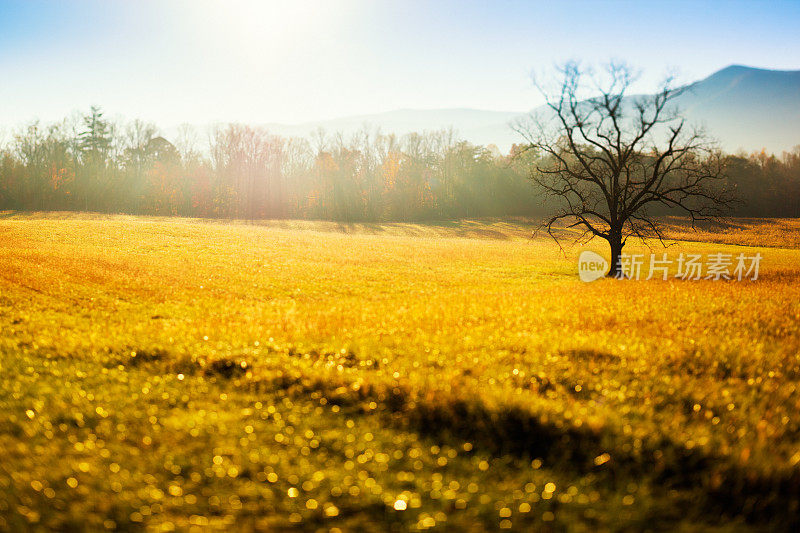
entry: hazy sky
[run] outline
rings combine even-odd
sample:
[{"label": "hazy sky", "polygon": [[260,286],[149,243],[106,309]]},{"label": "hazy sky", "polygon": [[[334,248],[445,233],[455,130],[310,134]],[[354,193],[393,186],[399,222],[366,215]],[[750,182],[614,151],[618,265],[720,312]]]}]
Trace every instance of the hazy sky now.
[{"label": "hazy sky", "polygon": [[649,90],[668,68],[677,68],[685,81],[693,81],[732,63],[776,69],[800,69],[800,1],[787,2],[525,2],[405,0],[255,1],[11,1],[0,0],[0,124],[15,125],[36,117],[49,121],[99,103],[109,115],[148,119],[166,127],[183,122],[238,121],[253,123],[282,122],[291,123],[408,108],[464,107],[524,112],[540,102],[528,79],[530,72],[573,57],[592,62],[621,58],[645,70],[639,89]]}]

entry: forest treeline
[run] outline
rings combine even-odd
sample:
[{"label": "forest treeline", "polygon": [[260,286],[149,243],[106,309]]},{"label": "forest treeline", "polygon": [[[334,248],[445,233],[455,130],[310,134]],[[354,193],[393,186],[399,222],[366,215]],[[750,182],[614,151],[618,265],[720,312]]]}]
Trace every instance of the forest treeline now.
[{"label": "forest treeline", "polygon": [[[46,126],[34,122],[0,145],[0,210],[70,210],[137,214],[250,219],[267,218],[297,218],[351,221],[406,221],[474,217],[539,216],[546,212],[542,195],[530,181],[533,153],[515,146],[507,156],[494,147],[477,146],[459,139],[453,131],[414,133],[401,136],[364,131],[348,137],[318,131],[308,139],[278,137],[261,128],[232,124],[215,128],[202,146],[198,134],[189,127],[181,127],[172,142],[161,136],[154,125],[138,121],[118,125],[107,120],[97,107],[83,117]],[[741,202],[730,215],[747,216],[800,217],[800,147],[779,156],[763,153],[726,155],[728,186],[735,189]]]}]

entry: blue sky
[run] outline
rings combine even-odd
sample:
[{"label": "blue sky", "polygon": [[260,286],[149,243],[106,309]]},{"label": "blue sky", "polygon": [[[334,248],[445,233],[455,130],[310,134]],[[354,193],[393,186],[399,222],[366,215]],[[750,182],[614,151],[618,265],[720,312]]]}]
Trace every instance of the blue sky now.
[{"label": "blue sky", "polygon": [[225,1],[8,1],[0,0],[0,125],[16,125],[36,117],[49,122],[99,103],[109,115],[150,120],[167,127],[184,122],[239,121],[254,123],[282,122],[292,123],[407,108],[465,107],[523,112],[541,103],[530,82],[530,73],[575,58],[594,63],[622,58],[643,70],[638,90],[650,90],[667,70],[677,70],[685,81],[694,81],[732,63],[779,69],[800,69],[800,2],[622,2],[490,2],[417,0]]}]

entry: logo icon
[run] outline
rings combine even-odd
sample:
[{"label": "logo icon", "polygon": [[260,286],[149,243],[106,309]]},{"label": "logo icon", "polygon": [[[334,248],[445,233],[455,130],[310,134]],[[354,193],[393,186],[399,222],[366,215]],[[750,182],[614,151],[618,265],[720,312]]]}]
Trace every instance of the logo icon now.
[{"label": "logo icon", "polygon": [[585,250],[579,255],[578,266],[579,276],[582,282],[591,282],[604,277],[609,267],[609,265],[605,258],[593,251]]}]

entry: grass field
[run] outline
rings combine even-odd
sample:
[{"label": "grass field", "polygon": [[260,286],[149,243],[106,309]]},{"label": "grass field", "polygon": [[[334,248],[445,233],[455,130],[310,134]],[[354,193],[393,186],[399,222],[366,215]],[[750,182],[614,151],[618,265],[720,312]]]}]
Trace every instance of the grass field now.
[{"label": "grass field", "polygon": [[688,233],[679,221],[669,221],[673,235],[683,239],[668,252],[760,252],[763,257],[758,281],[578,281],[576,247],[563,254],[551,240],[532,238],[522,222],[466,222],[436,225],[349,225],[307,222],[229,223],[113,216],[7,215],[0,224],[0,529],[198,529],[365,531],[432,529],[465,531],[790,530],[800,523],[800,223],[741,221],[731,229]]}]

